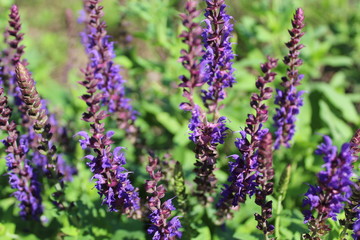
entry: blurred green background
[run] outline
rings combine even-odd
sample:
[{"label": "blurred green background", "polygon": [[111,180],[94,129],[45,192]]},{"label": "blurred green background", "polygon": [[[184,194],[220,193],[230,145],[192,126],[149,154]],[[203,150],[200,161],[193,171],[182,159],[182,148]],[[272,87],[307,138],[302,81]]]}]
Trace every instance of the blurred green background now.
[{"label": "blurred green background", "polygon": [[[250,94],[255,90],[255,80],[259,70],[259,64],[265,62],[267,55],[281,59],[288,52],[284,44],[289,38],[287,31],[291,27],[290,20],[296,8],[302,7],[305,13],[306,35],[301,39],[305,47],[301,54],[304,64],[299,68],[305,77],[299,89],[305,90],[304,105],[298,119],[294,145],[291,149],[283,149],[277,152],[274,159],[277,182],[282,171],[289,162],[293,166],[290,183],[281,215],[281,235],[283,239],[297,239],[306,231],[301,212],[302,195],[307,189],[306,183],[316,183],[315,174],[321,169],[322,159],[313,155],[315,147],[320,143],[322,134],[330,135],[337,146],[349,140],[356,129],[360,127],[360,1],[328,0],[282,0],[227,1],[228,12],[234,19],[233,47],[237,56],[234,64],[237,83],[229,91],[222,114],[228,117],[231,133],[225,145],[221,148],[217,174],[220,188],[227,178],[227,156],[237,152],[233,143],[251,110],[249,103]],[[194,160],[193,146],[188,139],[187,126],[190,115],[178,109],[179,103],[183,101],[178,76],[186,73],[178,60],[180,50],[185,47],[178,37],[183,28],[178,14],[183,11],[185,1],[175,0],[107,0],[102,2],[109,33],[114,41],[117,55],[115,62],[122,65],[128,96],[140,115],[137,122],[148,145],[160,156],[168,152],[183,165],[189,188],[193,187],[194,176],[192,172]],[[5,29],[10,6],[15,3],[19,6],[25,37],[25,54],[41,95],[48,100],[49,108],[58,114],[60,123],[68,127],[70,135],[89,127],[79,120],[86,107],[80,97],[85,91],[77,82],[83,78],[79,69],[85,66],[86,58],[78,35],[84,26],[76,22],[82,7],[82,1],[68,0],[55,1],[35,0],[0,0],[0,32]],[[78,210],[71,214],[57,213],[46,200],[46,219],[43,223],[23,222],[17,215],[16,201],[10,195],[13,191],[8,186],[4,160],[0,162],[0,239],[144,239],[143,224],[120,217],[114,213],[106,213],[106,207],[100,207],[100,201],[92,183],[88,181],[91,176],[82,158],[84,154],[75,141],[77,148],[75,156],[67,159],[77,166],[80,173],[67,188],[68,199],[77,202]],[[252,198],[235,216],[225,229],[211,225],[213,210],[194,209],[194,226],[201,232],[196,239],[262,239],[252,214],[259,211]],[[144,168],[137,165],[134,147],[123,137],[123,133],[117,130],[117,145],[127,146],[128,169],[135,172],[137,186],[141,186],[147,178]],[[339,228],[338,223],[333,222],[334,232],[328,238],[334,240]],[[282,63],[277,69],[279,76],[285,75],[286,69]],[[274,105],[270,102],[271,108],[270,115],[274,114]],[[6,47],[1,41],[0,50]],[[274,85],[280,84],[280,76]],[[109,122],[108,127],[116,127]]]}]

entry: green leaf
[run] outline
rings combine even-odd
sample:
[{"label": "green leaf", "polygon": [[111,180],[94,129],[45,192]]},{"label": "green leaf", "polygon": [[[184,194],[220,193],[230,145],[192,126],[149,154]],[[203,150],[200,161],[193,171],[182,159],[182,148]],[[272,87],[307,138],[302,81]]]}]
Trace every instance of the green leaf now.
[{"label": "green leaf", "polygon": [[320,101],[320,115],[323,121],[327,124],[330,129],[332,136],[336,139],[350,139],[352,135],[352,131],[351,127],[346,124],[345,122],[340,119],[333,113],[328,105],[328,104],[323,101]]},{"label": "green leaf", "polygon": [[353,59],[347,56],[327,56],[327,57],[323,59],[322,63],[333,67],[350,67],[353,63]]},{"label": "green leaf", "polygon": [[210,227],[205,226],[198,229],[198,231],[199,235],[196,237],[191,239],[195,240],[198,240],[211,239],[211,232],[209,228]]},{"label": "green leaf", "polygon": [[76,227],[72,226],[67,226],[62,228],[61,227],[61,231],[65,234],[69,236],[78,236],[79,231]]},{"label": "green leaf", "polygon": [[339,110],[343,118],[348,121],[356,124],[359,123],[359,117],[357,113],[357,111],[353,103],[349,97],[345,94],[337,91],[334,88],[327,84],[323,83],[319,83],[315,85],[314,84],[314,89],[316,89],[323,93],[328,101],[338,110]]},{"label": "green leaf", "polygon": [[128,69],[132,68],[133,64],[131,60],[127,57],[123,55],[119,56],[118,55],[115,59],[114,57],[114,62],[118,64],[123,68]]}]

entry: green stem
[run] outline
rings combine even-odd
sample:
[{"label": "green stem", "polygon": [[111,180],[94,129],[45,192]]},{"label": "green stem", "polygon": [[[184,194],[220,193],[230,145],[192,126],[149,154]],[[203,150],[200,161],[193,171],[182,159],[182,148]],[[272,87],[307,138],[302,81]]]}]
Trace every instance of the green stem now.
[{"label": "green stem", "polygon": [[282,208],[282,204],[283,196],[280,194],[278,198],[277,205],[276,215],[275,222],[275,236],[277,240],[280,240],[280,215]]}]

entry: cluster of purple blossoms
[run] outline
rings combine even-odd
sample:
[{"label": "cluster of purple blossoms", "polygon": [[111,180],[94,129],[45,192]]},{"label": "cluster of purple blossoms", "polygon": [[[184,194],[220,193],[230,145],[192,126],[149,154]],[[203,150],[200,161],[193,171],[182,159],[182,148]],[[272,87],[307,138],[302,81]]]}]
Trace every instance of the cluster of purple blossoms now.
[{"label": "cluster of purple blossoms", "polygon": [[87,155],[86,158],[91,161],[88,164],[94,175],[92,179],[96,179],[96,187],[100,196],[104,197],[103,204],[107,204],[110,211],[120,211],[131,216],[135,217],[136,212],[139,208],[139,199],[137,189],[134,188],[128,178],[129,172],[122,166],[126,164],[126,159],[121,151],[122,147],[117,147],[112,152],[111,145],[113,142],[111,138],[114,132],[110,131],[105,133],[104,123],[100,123],[107,117],[107,112],[101,109],[101,104],[102,94],[97,91],[97,84],[102,79],[98,79],[96,69],[92,68],[91,63],[89,63],[85,72],[85,80],[81,84],[87,88],[87,94],[81,96],[88,106],[87,112],[83,113],[83,120],[90,123],[91,131],[91,135],[84,131],[79,132],[78,135],[84,138],[80,142],[82,149],[89,148],[94,149],[95,155]]},{"label": "cluster of purple blossoms", "polygon": [[2,141],[6,148],[7,155],[6,157],[10,187],[17,190],[14,195],[20,203],[19,205],[20,209],[20,215],[24,218],[32,218],[38,220],[42,213],[43,212],[42,201],[40,194],[41,190],[41,185],[37,178],[36,172],[35,172],[26,156],[28,149],[21,141],[15,122],[10,122],[10,119],[12,111],[7,105],[7,97],[3,96],[4,89],[0,87],[0,129],[8,133],[8,137]]},{"label": "cluster of purple blossoms", "polygon": [[231,216],[230,212],[230,208],[239,206],[239,203],[245,203],[247,195],[251,196],[256,193],[259,183],[257,182],[258,178],[258,151],[262,138],[270,131],[266,128],[263,128],[263,124],[268,120],[268,107],[262,102],[269,99],[270,99],[272,94],[272,88],[265,86],[275,79],[276,73],[270,71],[277,66],[277,59],[275,59],[268,57],[268,62],[261,65],[261,69],[265,76],[263,77],[259,76],[256,82],[256,86],[259,90],[260,94],[253,93],[250,104],[255,110],[256,114],[249,114],[245,124],[247,124],[244,130],[240,131],[241,137],[236,140],[235,145],[239,149],[241,156],[235,154],[230,156],[235,161],[229,163],[230,173],[228,180],[231,185],[226,185],[221,194],[221,198],[217,205],[219,218],[226,218]]},{"label": "cluster of purple blossoms", "polygon": [[149,156],[149,164],[146,169],[150,176],[150,180],[147,180],[145,187],[147,193],[151,194],[151,197],[148,198],[147,205],[150,211],[149,220],[150,218],[151,225],[148,229],[148,234],[151,235],[153,240],[173,240],[177,238],[180,239],[183,234],[178,230],[182,227],[180,222],[179,217],[175,216],[169,222],[168,220],[171,216],[172,211],[176,210],[172,203],[172,199],[169,199],[161,203],[161,199],[165,197],[166,191],[165,187],[162,184],[158,185],[164,175],[159,170],[158,162],[158,158],[153,157]]},{"label": "cluster of purple blossoms", "polygon": [[116,118],[119,128],[126,130],[127,134],[136,134],[137,129],[134,125],[137,113],[130,104],[130,99],[126,98],[124,85],[125,81],[120,74],[120,66],[114,63],[113,59],[115,58],[114,47],[114,43],[109,40],[111,38],[106,31],[106,23],[101,20],[103,13],[103,7],[98,5],[101,0],[84,0],[84,5],[85,11],[82,18],[86,23],[85,31],[81,33],[82,41],[89,59],[91,60],[91,67],[97,70],[97,78],[100,80],[97,86],[99,90],[103,93],[101,105],[107,106],[109,112],[113,114]]},{"label": "cluster of purple blossoms", "polygon": [[304,15],[302,9],[298,8],[295,13],[292,22],[293,29],[289,30],[291,40],[285,44],[289,49],[289,54],[285,56],[283,62],[288,66],[287,75],[282,78],[282,82],[281,85],[285,88],[282,90],[276,89],[277,95],[275,99],[275,104],[279,105],[273,118],[274,120],[274,125],[276,129],[275,134],[275,141],[274,145],[275,149],[279,149],[281,145],[288,147],[290,147],[290,141],[293,137],[295,132],[295,124],[297,116],[299,113],[299,108],[303,105],[302,94],[305,92],[296,90],[296,86],[300,85],[300,83],[304,76],[298,73],[297,67],[301,66],[303,62],[299,57],[300,51],[304,46],[303,44],[299,44],[301,38],[305,33],[301,31],[304,27]]},{"label": "cluster of purple blossoms", "polygon": [[215,166],[218,157],[217,146],[219,144],[223,144],[226,136],[226,132],[228,129],[225,124],[226,117],[220,117],[216,123],[208,122],[204,116],[199,110],[198,106],[195,107],[192,112],[192,117],[188,127],[192,131],[190,134],[190,138],[195,144],[195,154],[196,160],[194,172],[196,173],[196,177],[194,181],[197,185],[195,194],[202,203],[205,204],[213,201],[213,197],[209,195],[215,191],[217,179],[214,174]]},{"label": "cluster of purple blossoms", "polygon": [[[109,44],[107,41],[108,37],[103,38],[106,34],[105,27],[105,23],[99,21],[102,15],[102,6],[99,6],[97,0],[90,0],[84,5],[90,9],[89,32],[88,39],[90,43],[88,55],[89,59],[85,72],[85,80],[79,83],[87,88],[87,93],[82,96],[88,107],[87,112],[84,113],[82,119],[86,122],[90,123],[91,131],[91,135],[84,131],[78,133],[82,138],[80,142],[82,149],[89,148],[94,150],[95,154],[86,156],[90,161],[88,164],[94,175],[92,179],[96,179],[96,187],[100,196],[104,197],[103,204],[107,204],[110,211],[119,211],[128,215],[136,218],[139,213],[139,200],[137,189],[133,187],[127,176],[131,173],[122,166],[126,164],[125,155],[121,152],[122,148],[117,146],[113,151],[111,145],[113,142],[111,138],[114,132],[110,131],[105,134],[105,124],[101,122],[108,116],[108,111],[101,109],[105,99],[111,98],[111,94],[117,94],[110,91],[113,79],[109,76],[108,68],[112,66],[112,62],[103,61],[103,54],[111,54],[104,47],[108,48]],[[106,44],[103,46],[104,40]]]},{"label": "cluster of purple blossoms", "polygon": [[[228,129],[225,125],[226,117],[218,117],[219,107],[217,103],[225,97],[225,93],[224,88],[232,86],[234,79],[232,75],[231,61],[234,57],[229,41],[231,36],[232,26],[230,23],[231,16],[226,15],[224,1],[207,1],[206,18],[207,27],[204,29],[193,20],[201,13],[196,9],[198,1],[187,1],[185,8],[188,14],[182,14],[183,24],[187,29],[180,36],[188,46],[188,50],[182,50],[180,60],[185,68],[189,71],[191,77],[181,76],[182,83],[178,86],[183,88],[183,96],[188,99],[189,103],[181,103],[180,108],[186,111],[191,111],[192,115],[189,125],[190,133],[189,139],[195,143],[195,151],[196,157],[195,170],[196,176],[195,181],[197,185],[195,194],[203,204],[214,200],[209,194],[213,193],[216,187],[216,178],[214,173],[216,161],[218,157],[217,148],[217,144],[223,144]],[[194,102],[194,96],[196,88],[201,88],[207,82],[209,86],[209,90],[202,90],[202,96],[206,111]],[[209,122],[206,112],[213,115],[213,120]]]},{"label": "cluster of purple blossoms", "polygon": [[180,54],[182,55],[179,59],[186,70],[190,72],[190,76],[188,77],[184,75],[180,76],[180,80],[183,82],[178,86],[183,88],[183,96],[188,99],[189,103],[184,103],[186,102],[180,104],[180,109],[187,111],[190,111],[194,109],[195,105],[193,97],[195,91],[197,87],[200,87],[205,83],[201,74],[201,66],[200,59],[203,55],[203,49],[201,37],[202,29],[199,23],[194,22],[194,19],[200,15],[200,11],[197,10],[198,1],[187,1],[185,8],[187,14],[180,14],[183,24],[187,29],[182,32],[179,36],[188,47],[188,50],[182,49]]},{"label": "cluster of purple blossoms", "polygon": [[[46,169],[44,172],[51,181],[50,184],[55,187],[55,191],[52,195],[52,203],[60,210],[66,210],[69,206],[64,197],[64,190],[65,186],[64,181],[64,174],[71,175],[73,172],[71,167],[66,166],[64,161],[61,161],[57,152],[57,149],[52,140],[53,133],[51,131],[52,127],[45,109],[43,107],[41,98],[35,86],[35,82],[32,78],[29,72],[21,62],[18,62],[15,68],[17,83],[21,93],[21,98],[26,114],[29,118],[29,129],[32,128],[29,133],[25,138],[30,141],[29,144],[34,152],[32,156],[34,163],[42,164],[37,169]],[[72,179],[68,175],[65,179]],[[36,137],[31,136],[35,134]]]},{"label": "cluster of purple blossoms", "polygon": [[[38,151],[38,142],[41,142],[42,136],[33,129],[34,119],[27,115],[28,108],[22,98],[21,88],[17,85],[17,79],[15,71],[15,67],[19,63],[25,66],[27,65],[27,60],[21,60],[24,53],[25,46],[21,44],[24,34],[20,33],[21,27],[20,17],[18,9],[16,5],[13,5],[10,10],[10,15],[9,27],[6,31],[7,35],[6,41],[9,47],[5,52],[6,52],[4,59],[5,60],[4,65],[3,78],[7,79],[4,83],[4,87],[8,87],[8,94],[14,98],[14,103],[19,111],[21,116],[21,127],[27,132],[20,137],[20,141],[27,145],[32,151],[30,151],[32,162],[48,176],[48,170],[49,164],[46,157]],[[50,115],[51,130],[48,131],[55,136],[55,141],[63,138],[66,134],[66,129],[58,126],[58,124],[53,114],[50,114],[47,108],[44,100],[41,100],[41,105],[40,107],[46,111],[46,115]],[[71,175],[76,172],[75,169],[68,165],[62,160],[62,169],[66,171],[67,179],[71,179]]]},{"label": "cluster of purple blossoms", "polygon": [[[329,226],[325,223],[328,218],[336,220],[338,214],[344,207],[344,203],[348,202],[349,198],[352,193],[351,186],[353,185],[351,178],[353,173],[352,166],[354,159],[353,151],[351,149],[351,144],[347,143],[343,144],[340,153],[337,152],[337,147],[332,145],[331,137],[323,136],[324,141],[318,148],[315,153],[323,156],[325,170],[319,172],[317,176],[318,180],[318,186],[311,186],[305,195],[303,202],[303,206],[309,206],[309,210],[303,211],[305,219],[305,223],[309,224],[310,233],[308,236],[312,237],[321,236],[330,230]],[[317,213],[315,217],[313,213],[315,209]]]},{"label": "cluster of purple blossoms", "polygon": [[232,45],[230,42],[233,26],[230,22],[232,18],[226,14],[224,0],[206,0],[207,7],[204,15],[206,18],[204,21],[206,25],[202,34],[205,50],[202,60],[202,65],[204,68],[204,81],[209,85],[208,89],[202,91],[202,97],[204,104],[208,109],[209,113],[213,113],[216,117],[220,109],[219,102],[225,98],[226,96],[225,88],[230,87],[235,83],[235,79],[233,75],[234,70],[232,66],[232,61],[235,56],[232,50]]},{"label": "cluster of purple blossoms", "polygon": [[[27,69],[25,74],[29,82],[25,83],[27,89],[25,91],[27,95],[23,96],[23,86],[17,84],[19,79],[16,73],[19,64],[24,71],[27,61],[21,59],[24,53],[25,46],[21,44],[24,34],[20,33],[21,27],[20,15],[17,6],[13,5],[10,10],[9,19],[9,26],[5,32],[5,41],[9,47],[2,52],[3,57],[2,61],[4,65],[1,68],[2,85],[6,90],[11,99],[12,104],[21,116],[21,129],[25,132],[20,136],[16,136],[19,143],[19,147],[24,155],[23,164],[23,174],[28,177],[29,186],[33,185],[34,204],[40,205],[36,211],[37,213],[31,213],[31,210],[21,210],[20,214],[24,216],[28,214],[38,217],[42,213],[41,206],[41,198],[38,202],[35,198],[40,198],[40,182],[36,179],[44,174],[50,177],[55,177],[57,181],[62,181],[62,173],[51,174],[48,168],[57,171],[58,167],[48,161],[53,155],[46,156],[49,152],[45,152],[52,146],[43,147],[38,144],[43,142],[43,138],[51,136],[50,130],[46,125],[47,117],[39,109],[45,106],[38,103],[39,97],[37,94],[34,83]],[[10,174],[10,183],[13,188],[22,187],[26,188],[26,180],[13,174]],[[9,154],[7,158],[7,163],[10,173],[17,172],[19,161]],[[67,180],[71,179],[74,169],[62,161],[61,166],[63,172],[67,174]],[[18,188],[20,190],[14,195],[23,198],[27,195],[22,194],[22,190]],[[25,207],[20,203],[21,208],[35,209],[35,207]],[[8,149],[12,146],[5,144]],[[29,202],[29,197],[24,200]],[[5,151],[13,151],[10,148]]]}]

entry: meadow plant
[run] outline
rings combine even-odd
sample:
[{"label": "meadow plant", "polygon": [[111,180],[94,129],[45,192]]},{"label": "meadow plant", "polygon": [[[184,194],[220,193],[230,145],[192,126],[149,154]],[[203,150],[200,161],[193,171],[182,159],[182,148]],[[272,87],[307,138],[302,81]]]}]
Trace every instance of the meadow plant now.
[{"label": "meadow plant", "polygon": [[14,195],[19,202],[20,214],[23,218],[30,218],[38,220],[43,212],[41,193],[41,185],[33,168],[30,162],[26,157],[27,152],[30,148],[19,138],[19,134],[15,122],[10,120],[12,110],[7,105],[7,97],[3,96],[4,89],[0,87],[0,113],[1,117],[0,122],[0,126],[1,130],[7,132],[8,136],[3,142],[6,147],[7,156],[6,157],[10,185],[12,189],[16,189]]},{"label": "meadow plant", "polygon": [[150,196],[147,201],[147,206],[150,211],[149,217],[151,224],[147,231],[151,236],[155,240],[162,240],[160,239],[168,240],[175,239],[175,237],[180,238],[182,234],[178,229],[182,227],[179,218],[176,216],[169,220],[171,215],[172,211],[176,210],[172,203],[172,199],[169,199],[163,202],[160,200],[165,197],[166,191],[164,185],[158,183],[163,179],[163,175],[159,169],[159,162],[158,158],[150,156],[149,159],[149,164],[146,168],[146,170],[149,174],[150,178],[151,179],[146,181],[145,187],[146,191]]},{"label": "meadow plant", "polygon": [[[182,50],[180,60],[185,68],[189,71],[190,77],[181,76],[182,83],[178,86],[184,88],[182,95],[190,101],[179,105],[182,110],[191,111],[192,116],[188,125],[191,132],[189,137],[195,144],[195,156],[197,160],[195,164],[196,168],[194,170],[197,176],[194,181],[197,185],[195,194],[202,203],[214,202],[212,195],[215,191],[217,180],[214,173],[216,162],[218,158],[217,145],[223,144],[228,129],[225,124],[226,116],[219,117],[218,112],[220,108],[219,102],[225,98],[226,94],[224,88],[229,87],[235,82],[232,74],[233,70],[231,61],[234,57],[232,50],[230,41],[232,26],[230,22],[231,18],[225,11],[226,6],[223,1],[206,1],[207,7],[204,15],[206,26],[202,30],[198,23],[193,20],[200,14],[196,9],[197,1],[187,1],[185,8],[188,14],[182,14],[183,24],[188,30],[183,32],[180,36],[188,46],[188,50]],[[204,108],[194,102],[194,96],[196,93],[196,86],[201,90],[201,97],[203,101]],[[207,89],[202,89],[203,85],[208,85]],[[202,37],[203,45],[201,45],[201,37]]]},{"label": "meadow plant", "polygon": [[[315,148],[316,144],[311,143],[318,135],[299,146],[294,136],[304,92],[297,89],[304,78],[298,68],[305,63],[299,55],[304,46],[300,41],[304,34],[305,20],[303,8],[296,8],[289,32],[291,39],[285,44],[289,53],[282,60],[287,74],[281,78],[281,89],[275,89],[281,65],[275,57],[269,57],[260,67],[261,73],[254,81],[256,91],[250,95],[250,106],[253,112],[241,118],[244,110],[236,111],[237,118],[245,120],[244,127],[240,127],[240,136],[234,140],[230,127],[231,120],[238,122],[230,112],[238,106],[231,96],[243,86],[235,86],[236,63],[242,56],[235,55],[233,43],[243,28],[234,26],[234,18],[227,13],[232,3],[224,0],[184,1],[184,13],[179,13],[182,24],[179,37],[183,42],[178,60],[185,70],[180,77],[180,83],[171,78],[172,86],[181,88],[185,101],[165,96],[165,101],[179,106],[174,115],[183,113],[184,129],[168,113],[160,110],[163,103],[153,94],[151,103],[141,94],[158,85],[156,76],[150,84],[139,84],[139,93],[127,91],[124,75],[137,80],[142,73],[138,68],[147,67],[147,77],[157,68],[174,70],[170,60],[152,65],[142,59],[135,49],[127,49],[121,59],[117,55],[117,35],[111,36],[104,20],[104,7],[100,5],[101,0],[84,0],[79,22],[85,25],[81,38],[85,53],[85,62],[77,79],[82,90],[81,103],[87,108],[78,116],[80,105],[67,108],[78,121],[65,127],[49,108],[52,102],[43,99],[30,70],[40,71],[32,66],[33,59],[25,60],[19,9],[15,4],[10,8],[9,25],[4,34],[6,47],[0,53],[0,127],[6,162],[6,175],[10,187],[3,192],[16,198],[19,208],[15,210],[26,223],[15,231],[29,233],[29,239],[73,239],[148,239],[160,240],[189,239],[290,239],[298,237],[305,239],[360,239],[360,191],[358,162],[360,149],[360,129],[338,151],[336,134],[323,135],[323,141],[315,151],[316,157],[301,148]],[[8,232],[10,221],[19,221],[12,215],[13,207],[5,211],[2,206],[12,205],[14,201],[0,197],[0,214],[6,217],[0,223],[0,239],[21,239],[22,235]],[[143,5],[129,1],[125,13],[141,15],[150,22],[163,14],[147,16],[146,10],[157,2]],[[293,182],[292,175],[303,176],[310,183],[307,192],[300,193]],[[291,200],[292,210],[281,207],[289,190],[303,196],[301,208],[298,199]],[[156,50],[161,56],[175,52],[168,49],[175,47],[162,40]],[[303,159],[320,160],[324,161],[317,175],[307,160],[303,164]],[[70,150],[72,141],[67,137],[72,131],[80,144],[74,151]],[[147,164],[132,160],[146,151],[149,160]],[[167,130],[174,135],[173,141],[166,139],[168,133],[158,127],[159,123],[168,126]],[[150,28],[149,33],[163,29],[162,21],[158,21],[155,28]],[[159,160],[163,149],[173,145],[180,148],[167,148],[164,161]],[[57,229],[46,236],[42,234],[44,229]],[[96,194],[89,186],[91,180],[95,181]],[[66,162],[70,159],[78,167],[79,175],[76,169]],[[60,211],[51,211],[49,202],[53,203]],[[88,173],[83,162],[75,159],[87,159]],[[133,34],[148,39],[154,35]],[[100,203],[107,206],[110,213],[106,213]],[[279,217],[290,219],[287,225]],[[276,175],[279,169],[284,169],[280,177]],[[235,95],[242,96],[246,90],[242,90]],[[244,17],[244,25],[252,23]],[[310,182],[315,175],[317,184]],[[126,75],[124,64],[130,68]],[[232,148],[237,150],[239,154],[232,154]],[[195,167],[191,160],[195,154]],[[272,117],[274,126],[267,120]],[[140,132],[140,127],[144,128],[147,132]],[[67,66],[76,66],[70,61]],[[277,94],[272,101],[273,91]]]},{"label": "meadow plant", "polygon": [[[246,126],[244,130],[240,131],[241,137],[236,139],[235,144],[241,154],[241,156],[235,154],[230,156],[234,161],[229,163],[230,173],[228,180],[231,183],[225,185],[222,191],[220,201],[217,203],[218,213],[217,213],[220,218],[226,218],[231,216],[230,211],[232,207],[239,207],[239,203],[245,203],[247,195],[250,197],[256,193],[258,185],[260,181],[258,167],[259,167],[258,158],[258,152],[260,143],[269,130],[267,128],[263,128],[263,124],[268,120],[268,107],[262,102],[271,98],[272,89],[265,85],[275,80],[276,73],[271,71],[277,66],[277,60],[269,57],[267,62],[261,65],[261,70],[266,75],[257,77],[256,86],[259,90],[259,93],[254,93],[251,97],[250,106],[255,109],[256,114],[248,114],[248,117],[246,121]],[[264,172],[262,172],[263,177]]]},{"label": "meadow plant", "polygon": [[288,55],[284,57],[283,61],[288,67],[287,72],[287,76],[282,77],[282,82],[283,90],[278,89],[276,90],[277,94],[275,100],[275,104],[279,105],[273,118],[275,123],[274,124],[277,130],[275,132],[275,141],[274,145],[275,149],[279,149],[281,145],[288,147],[290,147],[290,141],[293,137],[295,132],[295,124],[297,116],[299,113],[299,109],[303,104],[302,95],[304,91],[297,91],[296,86],[300,85],[304,75],[298,73],[298,67],[302,65],[303,61],[299,58],[300,50],[305,46],[300,43],[300,39],[305,33],[301,31],[305,27],[304,20],[304,15],[303,10],[299,7],[294,15],[292,22],[293,27],[289,32],[291,40],[285,44],[289,51]]},{"label": "meadow plant", "polygon": [[[318,185],[313,186],[311,185],[305,196],[303,203],[304,207],[309,205],[310,209],[304,211],[305,223],[308,223],[310,232],[306,237],[312,239],[317,239],[329,231],[330,227],[326,222],[328,218],[332,218],[333,220],[337,220],[337,216],[344,207],[344,204],[349,201],[349,199],[352,194],[351,187],[353,183],[351,179],[353,173],[352,168],[352,164],[354,160],[353,152],[349,143],[343,144],[339,153],[338,152],[336,146],[333,146],[330,137],[324,135],[324,141],[318,148],[315,153],[323,156],[325,170],[318,173]],[[314,217],[313,210],[317,213]]]},{"label": "meadow plant", "polygon": [[[104,57],[112,57],[112,43],[108,43],[108,36],[106,38],[105,23],[101,22],[102,10],[102,6],[98,6],[98,1],[94,0],[88,1],[88,8],[91,9],[89,17],[89,34],[87,39],[88,59],[86,70],[84,70],[85,80],[79,83],[87,89],[87,93],[82,96],[88,107],[87,112],[83,113],[83,120],[90,123],[91,130],[90,131],[91,135],[84,131],[79,132],[78,135],[84,138],[79,141],[83,149],[89,148],[94,150],[95,155],[87,155],[85,158],[91,161],[88,164],[96,180],[96,187],[100,196],[104,198],[102,203],[108,205],[109,211],[119,211],[133,217],[138,217],[139,213],[139,199],[137,191],[133,186],[128,178],[130,172],[122,166],[127,163],[121,147],[116,147],[113,151],[111,145],[113,142],[111,139],[115,132],[111,131],[105,132],[105,124],[101,122],[112,112],[116,110],[110,106],[121,107],[110,100],[114,89],[122,88],[122,81],[116,81],[120,79],[117,71],[109,69],[113,66],[113,62]],[[101,106],[108,105],[108,110],[101,110]],[[111,85],[113,80],[117,88]]]}]

